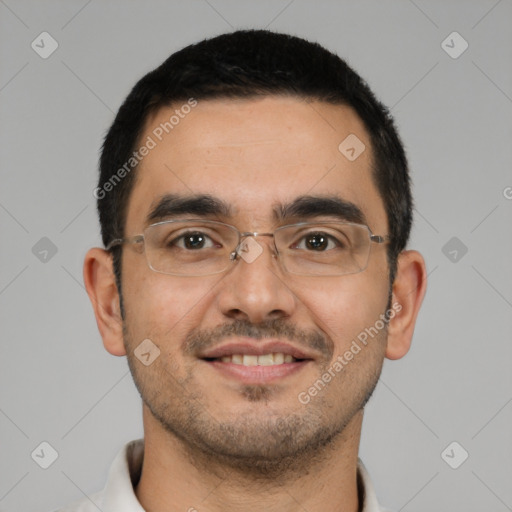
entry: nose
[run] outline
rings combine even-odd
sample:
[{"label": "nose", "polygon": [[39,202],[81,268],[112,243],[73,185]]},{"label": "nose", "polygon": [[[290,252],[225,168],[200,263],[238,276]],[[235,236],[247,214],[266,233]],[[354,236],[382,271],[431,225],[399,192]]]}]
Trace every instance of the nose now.
[{"label": "nose", "polygon": [[237,252],[237,260],[220,284],[221,288],[217,296],[218,306],[225,317],[259,323],[271,320],[286,318],[292,315],[296,306],[296,298],[287,282],[287,276],[282,272],[278,263],[272,238],[257,238],[250,236],[243,240]]}]

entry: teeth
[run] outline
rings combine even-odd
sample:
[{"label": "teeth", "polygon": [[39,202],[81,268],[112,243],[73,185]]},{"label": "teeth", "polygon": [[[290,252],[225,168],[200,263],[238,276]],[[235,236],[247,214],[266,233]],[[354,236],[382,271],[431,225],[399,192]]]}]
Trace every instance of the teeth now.
[{"label": "teeth", "polygon": [[274,363],[274,359],[272,354],[265,354],[267,355],[262,355],[257,357],[257,364],[262,366],[266,366],[273,365]]},{"label": "teeth", "polygon": [[258,356],[254,355],[243,355],[243,360],[242,364],[245,366],[254,366],[258,365]]},{"label": "teeth", "polygon": [[269,353],[261,356],[242,354],[234,354],[231,356],[222,356],[221,361],[225,363],[232,363],[247,366],[264,366],[277,365],[285,363],[291,363],[297,360],[294,357],[288,354],[278,353]]},{"label": "teeth", "polygon": [[282,364],[284,361],[284,354],[282,353],[274,353],[273,356],[274,364]]}]

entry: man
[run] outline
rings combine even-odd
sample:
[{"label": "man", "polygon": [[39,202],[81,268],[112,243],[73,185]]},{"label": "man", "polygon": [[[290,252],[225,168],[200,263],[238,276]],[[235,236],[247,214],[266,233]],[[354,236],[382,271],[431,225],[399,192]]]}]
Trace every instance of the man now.
[{"label": "man", "polygon": [[391,118],[360,77],[339,58],[318,45],[296,37],[260,31],[240,31],[206,40],[177,52],[135,86],[120,109],[103,145],[96,195],[105,249],[91,248],[84,261],[84,279],[106,350],[114,355],[126,357],[143,402],[144,439],[128,444],[114,461],[105,490],[65,510],[70,511],[299,511],[375,512],[381,510],[358,452],[364,407],[378,382],[384,358],[397,359],[407,354],[426,285],[425,263],[417,251],[404,250],[410,232],[412,205],[406,157]]}]

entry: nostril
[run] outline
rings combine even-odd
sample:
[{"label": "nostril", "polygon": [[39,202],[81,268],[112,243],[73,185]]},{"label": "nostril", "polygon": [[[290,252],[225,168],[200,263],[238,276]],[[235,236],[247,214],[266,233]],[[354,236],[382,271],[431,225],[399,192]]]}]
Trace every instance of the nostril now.
[{"label": "nostril", "polygon": [[249,319],[248,315],[241,310],[242,309],[233,308],[231,309],[224,314],[229,318],[236,320],[248,321]]},{"label": "nostril", "polygon": [[271,320],[282,320],[290,317],[288,316],[291,316],[284,311],[280,309],[275,309],[271,311],[270,311],[267,317]]}]

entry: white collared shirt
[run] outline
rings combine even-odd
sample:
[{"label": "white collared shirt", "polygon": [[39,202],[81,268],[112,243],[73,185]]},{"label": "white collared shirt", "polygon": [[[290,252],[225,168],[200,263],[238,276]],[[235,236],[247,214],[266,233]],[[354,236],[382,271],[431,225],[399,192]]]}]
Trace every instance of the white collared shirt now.
[{"label": "white collared shirt", "polygon": [[[103,512],[145,512],[135,494],[133,486],[137,484],[141,474],[144,451],[143,438],[129,442],[118,454],[113,462],[109,472],[107,482],[103,490],[70,505],[53,512],[98,512],[98,508]],[[385,509],[381,508],[378,502],[368,474],[360,458],[358,464],[358,483],[362,488],[359,495],[364,496],[362,512],[390,512]]]}]

